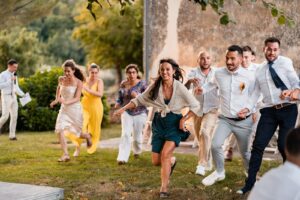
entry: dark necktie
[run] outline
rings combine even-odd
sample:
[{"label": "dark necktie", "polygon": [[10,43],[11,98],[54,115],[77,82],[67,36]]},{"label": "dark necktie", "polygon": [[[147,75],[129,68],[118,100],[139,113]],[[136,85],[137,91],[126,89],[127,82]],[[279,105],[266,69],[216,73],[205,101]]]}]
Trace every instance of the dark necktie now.
[{"label": "dark necktie", "polygon": [[269,68],[269,70],[273,81],[276,87],[281,89],[282,90],[286,90],[288,89],[284,83],[280,78],[272,66],[274,63],[271,61],[268,62]]}]

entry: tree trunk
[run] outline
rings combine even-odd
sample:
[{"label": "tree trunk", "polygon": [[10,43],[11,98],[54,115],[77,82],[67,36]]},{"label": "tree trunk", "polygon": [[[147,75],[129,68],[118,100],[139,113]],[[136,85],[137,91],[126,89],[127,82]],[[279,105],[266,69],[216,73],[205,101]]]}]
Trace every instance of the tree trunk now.
[{"label": "tree trunk", "polygon": [[122,65],[118,64],[116,66],[117,76],[117,80],[119,85],[120,84],[122,80],[122,71],[121,66]]}]

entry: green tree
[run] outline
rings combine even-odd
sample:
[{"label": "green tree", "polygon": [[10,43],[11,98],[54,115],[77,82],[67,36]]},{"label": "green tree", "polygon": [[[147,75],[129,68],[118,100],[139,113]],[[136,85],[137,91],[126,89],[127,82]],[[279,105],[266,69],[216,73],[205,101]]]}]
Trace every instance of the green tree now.
[{"label": "green tree", "polygon": [[37,32],[29,31],[25,28],[20,28],[16,27],[9,30],[4,30],[0,31],[0,71],[6,70],[6,64],[9,59],[13,58],[17,60],[20,66],[18,70],[22,76],[28,76],[34,73],[37,65],[41,59],[41,53],[42,47],[39,41],[37,36]]},{"label": "green tree", "polygon": [[68,0],[60,0],[52,10],[52,11],[49,15],[34,21],[29,25],[28,29],[38,32],[38,36],[40,40],[44,45],[43,54],[45,55],[44,59],[44,63],[47,63],[49,65],[56,65],[62,63],[65,59],[73,58],[79,64],[85,64],[85,53],[79,41],[72,38],[72,34],[75,24],[73,17],[75,13],[74,9],[77,2],[72,1]]},{"label": "green tree", "polygon": [[2,0],[0,3],[1,12],[0,13],[0,28],[6,28],[18,25],[26,24],[37,18],[47,15],[59,0],[6,0]]},{"label": "green tree", "polygon": [[73,36],[83,43],[87,56],[87,60],[90,62],[94,62],[98,63],[103,67],[117,69],[118,81],[120,81],[122,77],[122,73],[121,69],[130,63],[135,63],[142,67],[142,39],[143,35],[142,6],[142,1],[138,0],[131,6],[124,7],[126,15],[120,16],[120,6],[117,5],[106,9],[96,8],[94,11],[98,17],[95,21],[85,7],[85,4],[80,6],[80,14],[74,19],[78,24],[74,30]]}]

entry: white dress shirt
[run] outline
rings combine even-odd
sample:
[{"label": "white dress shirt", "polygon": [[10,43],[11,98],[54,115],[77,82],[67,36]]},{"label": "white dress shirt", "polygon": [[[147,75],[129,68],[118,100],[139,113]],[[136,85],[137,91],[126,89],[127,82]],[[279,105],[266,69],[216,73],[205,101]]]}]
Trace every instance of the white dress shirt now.
[{"label": "white dress shirt", "polygon": [[8,70],[4,71],[0,74],[0,84],[1,94],[4,95],[14,95],[15,93],[19,95],[20,96],[24,96],[24,92],[19,88],[17,77],[16,76],[16,81],[12,81],[12,77],[14,76],[14,73],[13,73]]},{"label": "white dress shirt", "polygon": [[255,80],[255,76],[254,72],[247,70],[242,67],[240,67],[234,72],[229,71],[226,67],[222,67],[224,68],[217,69],[214,76],[213,80],[207,84],[203,85],[203,94],[215,88],[219,89],[220,100],[221,114],[229,118],[238,118],[238,112],[245,108],[248,108],[252,114],[254,106],[250,100],[250,96],[254,90]]},{"label": "white dress shirt", "polygon": [[[269,66],[267,62],[264,62],[261,67],[258,68],[256,72],[256,82],[255,91],[252,96],[252,101],[256,101],[261,92],[263,99],[263,107],[270,107],[279,104],[289,102],[289,99],[283,99],[285,100],[280,99],[280,94],[281,96],[282,90],[276,87],[273,81],[269,70]],[[299,88],[299,79],[294,69],[292,61],[288,58],[283,56],[279,56],[274,62],[272,66],[280,78],[288,89],[292,89]]]},{"label": "white dress shirt", "polygon": [[283,165],[279,166],[278,168],[272,169],[268,172],[256,183],[249,196],[247,200],[300,200],[300,167],[290,162],[286,161]]},{"label": "white dress shirt", "polygon": [[[193,94],[200,103],[201,107],[201,112],[205,114],[206,113],[207,113],[213,109],[218,109],[219,105],[220,102],[217,88],[216,88],[214,89],[213,89],[207,93],[200,95],[199,95]],[[215,68],[211,68],[211,69],[207,75],[206,75],[201,71],[200,67],[196,67],[198,68],[193,70],[187,75],[188,79],[191,79],[196,78],[200,79],[200,84],[203,85],[206,83],[211,82],[214,76],[215,71],[216,69]]]}]

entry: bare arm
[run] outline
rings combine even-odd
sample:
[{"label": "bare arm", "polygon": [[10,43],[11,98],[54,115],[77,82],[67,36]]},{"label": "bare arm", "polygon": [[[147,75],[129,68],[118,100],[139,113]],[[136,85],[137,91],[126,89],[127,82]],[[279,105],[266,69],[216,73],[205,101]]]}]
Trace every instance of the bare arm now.
[{"label": "bare arm", "polygon": [[93,95],[101,98],[103,95],[103,91],[104,85],[102,80],[100,79],[99,78],[97,85],[97,91],[93,91],[93,90],[88,88],[87,86],[83,86],[83,89],[87,91],[88,92]]},{"label": "bare arm", "polygon": [[60,95],[60,82],[62,81],[62,77],[59,77],[58,84],[56,91],[56,93],[55,100],[50,103],[50,107],[52,108],[57,104],[59,103]]},{"label": "bare arm", "polygon": [[115,111],[114,115],[119,116],[125,112],[126,110],[136,108],[136,106],[133,102],[129,102],[128,104],[116,111]]}]

